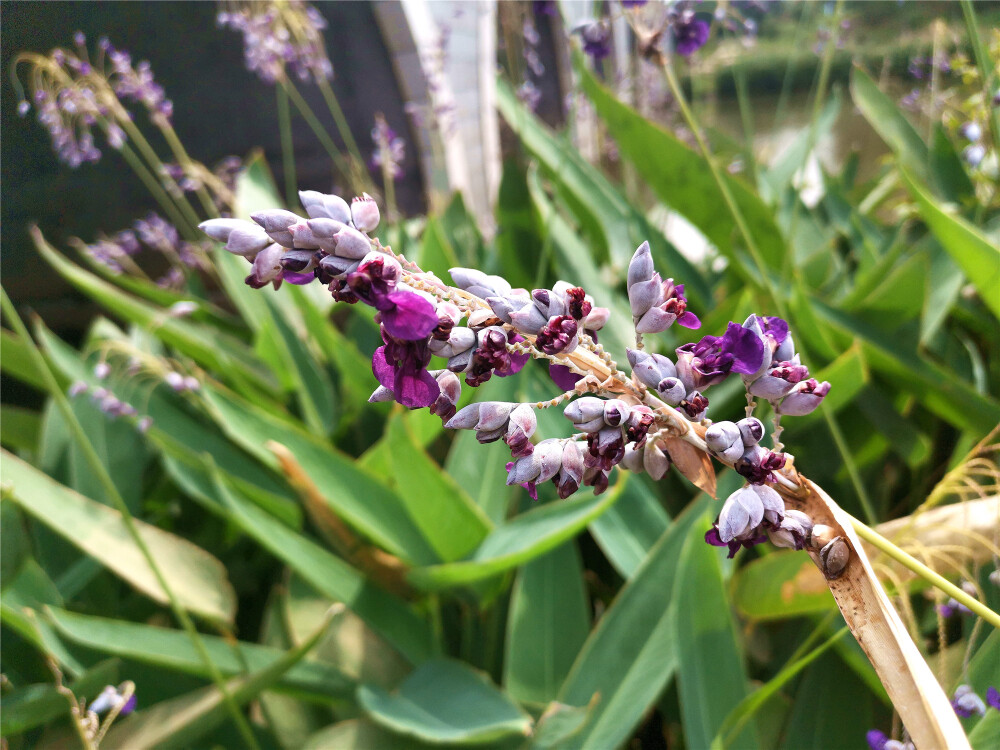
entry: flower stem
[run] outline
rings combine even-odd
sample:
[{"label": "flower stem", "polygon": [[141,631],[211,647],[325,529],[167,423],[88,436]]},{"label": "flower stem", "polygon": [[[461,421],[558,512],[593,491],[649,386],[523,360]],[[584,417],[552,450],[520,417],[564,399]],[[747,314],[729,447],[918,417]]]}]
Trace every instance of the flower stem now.
[{"label": "flower stem", "polygon": [[317,84],[324,97],[342,139],[348,151],[356,161],[358,165],[364,164],[364,160],[341,107],[332,88],[326,79],[321,78]]},{"label": "flower stem", "polygon": [[859,520],[851,517],[855,532],[865,541],[891,557],[891,558],[968,608],[996,628],[1000,629],[1000,614],[998,614],[927,566],[922,563],[879,534],[873,529]]},{"label": "flower stem", "polygon": [[175,595],[145,540],[144,540],[128,507],[78,419],[47,361],[31,337],[5,290],[0,289],[0,308],[12,328],[25,345],[36,371],[40,373],[48,391],[55,402],[89,466],[100,483],[105,495],[119,512],[129,535],[145,559],[167,599],[174,615],[188,635],[222,697],[247,746],[255,750],[259,750],[259,746],[249,724],[231,695],[217,666],[212,659],[192,620]]},{"label": "flower stem", "polygon": [[281,86],[275,88],[276,94],[281,143],[286,196],[286,202],[289,207],[295,206],[297,202],[296,183],[296,169],[294,154],[289,103],[287,90]]},{"label": "flower stem", "polygon": [[347,182],[351,182],[351,172],[348,164],[316,115],[291,81],[283,79],[278,83],[286,92],[293,103],[312,130],[333,161],[337,169]]},{"label": "flower stem", "polygon": [[195,234],[194,226],[190,223],[188,218],[182,213],[157,179],[139,157],[126,143],[121,149],[122,155],[177,228],[190,238]]}]

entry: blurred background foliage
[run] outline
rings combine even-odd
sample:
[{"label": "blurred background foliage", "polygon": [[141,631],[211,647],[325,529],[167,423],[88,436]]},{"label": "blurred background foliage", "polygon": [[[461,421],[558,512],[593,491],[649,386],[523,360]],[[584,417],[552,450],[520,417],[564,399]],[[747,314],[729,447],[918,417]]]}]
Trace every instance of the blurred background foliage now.
[{"label": "blurred background foliage", "polygon": [[[134,681],[140,710],[111,727],[105,747],[409,748],[426,746],[640,748],[860,747],[869,728],[893,730],[893,708],[867,660],[846,631],[824,582],[805,555],[758,547],[731,561],[702,540],[717,507],[682,477],[614,476],[607,494],[559,501],[547,485],[536,503],[505,482],[506,447],[445,432],[435,416],[367,402],[378,330],[367,307],[336,306],[319,285],[253,291],[243,284],[244,261],[215,247],[173,287],[109,269],[69,239],[113,232],[156,206],[116,191],[124,164],[110,149],[95,172],[59,169],[33,119],[12,120],[16,91],[5,85],[3,163],[5,324],[0,339],[3,376],[2,735],[10,748],[73,746],[68,700],[53,681],[91,701],[107,683]],[[614,313],[601,341],[619,359],[631,337],[623,273],[635,246],[648,239],[660,270],[683,284],[703,331],[670,330],[649,345],[663,352],[756,312],[786,317],[810,370],[833,387],[821,411],[788,423],[784,439],[799,468],[851,513],[874,526],[897,518],[895,542],[997,610],[1000,590],[987,576],[997,567],[997,425],[1000,420],[1000,217],[997,188],[997,4],[878,3],[731,4],[757,28],[755,44],[717,22],[710,43],[689,60],[668,63],[672,89],[627,35],[612,60],[594,64],[567,44],[570,21],[535,13],[532,3],[503,3],[495,14],[500,74],[493,91],[503,144],[492,213],[485,218],[462,193],[444,190],[410,150],[399,185],[366,165],[377,145],[366,136],[375,110],[406,120],[392,73],[352,59],[368,4],[322,4],[338,99],[363,150],[332,178],[339,191],[376,190],[384,206],[381,240],[443,279],[455,264],[478,268],[530,288],[565,279],[579,284]],[[293,117],[294,159],[283,148],[271,93],[251,78],[224,85],[219,61],[239,66],[239,41],[210,26],[215,6],[191,4],[206,20],[190,33],[213,41],[191,59],[212,61],[209,90],[179,81],[174,120],[192,156],[209,164],[235,149],[244,157],[228,193],[202,206],[191,192],[168,197],[201,219],[213,208],[239,216],[286,203],[290,160],[301,188],[331,189],[329,160],[300,116]],[[999,680],[1000,636],[966,616],[942,617],[940,596],[876,559],[908,627],[949,695],[962,682],[981,695]],[[543,30],[567,97],[546,77],[536,115],[524,97],[526,21]],[[464,390],[463,400],[539,401],[558,395],[543,368],[529,365],[519,376]],[[26,315],[39,287],[73,290],[97,315]],[[14,45],[9,21],[47,12],[38,5],[5,3],[4,64],[32,41]],[[1000,713],[963,721],[975,748],[996,746]],[[739,415],[743,392],[732,382],[713,392],[712,417]],[[39,52],[67,42],[76,26],[59,23],[34,32]],[[152,67],[166,82],[188,63],[175,50]],[[76,196],[57,225],[39,195]],[[986,156],[971,160],[963,125],[978,123]],[[566,434],[559,414],[538,413],[546,437]],[[371,90],[381,74],[388,92],[376,103],[344,92]],[[254,119],[259,124],[231,142],[229,123]],[[935,514],[957,502],[966,509],[943,524]],[[146,6],[124,29],[167,11]],[[720,498],[739,484],[729,471],[720,476]],[[70,4],[81,25],[104,17]],[[302,83],[309,104],[322,112],[323,98]],[[135,410],[109,416],[108,397]],[[938,72],[912,80],[914,61]],[[128,42],[155,46],[151,31]],[[180,225],[178,242],[199,239]],[[954,532],[928,542],[932,527]],[[717,3],[697,7],[708,21]]]}]

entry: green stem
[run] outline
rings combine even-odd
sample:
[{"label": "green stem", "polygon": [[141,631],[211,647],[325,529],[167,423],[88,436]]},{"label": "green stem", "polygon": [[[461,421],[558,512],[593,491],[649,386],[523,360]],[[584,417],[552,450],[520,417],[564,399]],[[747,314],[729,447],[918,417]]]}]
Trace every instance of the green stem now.
[{"label": "green stem", "polygon": [[285,88],[278,85],[275,90],[276,94],[281,143],[287,206],[292,207],[297,204],[296,175],[289,103],[288,94]]},{"label": "green stem", "polygon": [[[172,151],[174,156],[188,174],[192,174],[194,164],[169,121],[164,118],[159,118],[156,123]],[[197,191],[203,209],[210,218],[217,215],[218,209],[208,192],[203,184],[199,184]]]},{"label": "green stem", "polygon": [[164,164],[147,140],[133,122],[126,117],[118,118],[128,135],[129,139],[136,144],[140,153],[145,159],[149,168],[155,170],[162,175],[164,180],[173,185],[176,192],[174,198],[177,205],[188,221],[192,228],[197,227],[200,221],[199,217],[185,197],[177,182],[164,171]]},{"label": "green stem", "polygon": [[292,83],[285,78],[278,83],[285,90],[292,102],[303,117],[333,161],[337,169],[347,181],[351,182],[351,174],[349,166],[318,118]]},{"label": "green stem", "polygon": [[325,99],[339,133],[348,151],[359,165],[364,165],[364,160],[357,143],[350,128],[342,109],[332,88],[326,79],[320,79],[318,86]]},{"label": "green stem", "polygon": [[213,661],[192,620],[175,595],[147,544],[143,538],[129,509],[75,414],[47,361],[38,348],[5,291],[0,287],[0,308],[16,334],[25,344],[35,370],[40,373],[48,391],[55,402],[89,466],[99,481],[106,496],[120,513],[128,533],[148,564],[165,596],[174,615],[188,635],[221,695],[248,747],[259,750],[259,746],[247,721],[227,689],[224,679]]},{"label": "green stem", "polygon": [[971,0],[961,0],[964,17],[982,80],[984,103],[990,114],[991,127],[996,151],[1000,155],[1000,108],[990,105],[994,91],[993,79],[995,74],[991,67],[989,57],[981,39],[973,6]]},{"label": "green stem", "polygon": [[837,422],[830,409],[822,405],[821,410],[835,444],[843,460],[852,484],[858,497],[868,523],[873,524],[877,523],[877,517],[875,513],[869,496],[860,475],[859,471]]},{"label": "green stem", "polygon": [[937,588],[964,605],[994,627],[1000,629],[1000,615],[995,612],[937,573],[880,535],[873,529],[857,519],[851,517],[852,524],[858,536]]},{"label": "green stem", "polygon": [[717,186],[753,260],[765,288],[782,318],[789,319],[783,300],[776,289],[764,263],[760,252],[741,211],[736,203],[729,186],[716,163],[698,122],[689,106],[669,60],[663,55],[662,67],[666,81],[688,127],[692,132]]},{"label": "green stem", "polygon": [[163,188],[159,181],[146,166],[141,159],[126,143],[121,149],[122,155],[177,228],[189,237],[194,236],[194,228],[180,210],[175,202]]}]

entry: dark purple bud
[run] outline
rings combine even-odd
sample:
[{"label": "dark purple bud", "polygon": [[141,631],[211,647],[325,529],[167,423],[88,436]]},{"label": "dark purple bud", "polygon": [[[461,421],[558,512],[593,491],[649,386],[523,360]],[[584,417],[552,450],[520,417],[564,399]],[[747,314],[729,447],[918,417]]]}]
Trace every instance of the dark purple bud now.
[{"label": "dark purple bud", "polygon": [[286,252],[281,256],[280,263],[283,270],[295,273],[306,273],[312,270],[316,266],[315,253],[311,250],[291,250]]},{"label": "dark purple bud", "polygon": [[610,471],[613,466],[621,462],[625,452],[625,443],[621,428],[607,427],[595,433],[589,433],[587,437],[588,453],[584,458],[586,466],[599,468],[605,472]]},{"label": "dark purple bud", "polygon": [[709,400],[699,392],[695,391],[688,394],[682,402],[678,406],[685,414],[689,420],[697,422],[702,420],[709,405]]},{"label": "dark purple bud", "polygon": [[[360,263],[359,261],[328,255],[319,260],[317,266],[317,275],[321,282],[328,284],[332,282],[335,278],[340,278],[357,270]],[[355,296],[354,301],[358,301]]]},{"label": "dark purple bud", "polygon": [[773,473],[783,468],[787,457],[782,453],[776,453],[763,448],[758,445],[754,445],[747,449],[734,465],[734,469],[752,484],[757,485],[767,482],[774,483],[776,479]]},{"label": "dark purple bud", "polygon": [[675,21],[672,28],[673,32],[675,48],[679,55],[688,57],[701,48],[707,42],[710,32],[710,25],[704,20],[697,18],[692,10],[688,9],[680,14]]},{"label": "dark purple bud", "polygon": [[606,491],[609,485],[608,477],[608,473],[597,467],[590,466],[585,469],[583,476],[583,485],[593,487],[595,496],[599,495]]},{"label": "dark purple bud", "polygon": [[567,299],[566,306],[569,315],[577,321],[581,321],[588,317],[593,308],[593,304],[585,299],[585,291],[579,287],[575,287],[567,290],[566,295]]},{"label": "dark purple bud", "polygon": [[592,21],[577,29],[581,35],[584,53],[590,56],[596,61],[602,60],[611,54],[611,29],[609,24],[603,21]]},{"label": "dark purple bud", "polygon": [[559,353],[569,354],[575,349],[578,342],[577,332],[578,324],[572,317],[565,315],[559,315],[550,319],[538,333],[535,342],[536,346],[543,352],[551,355]]},{"label": "dark purple bud", "polygon": [[866,736],[866,740],[869,746],[870,750],[885,750],[886,744],[889,740],[889,737],[882,731],[874,729],[867,732]]},{"label": "dark purple bud", "polygon": [[625,426],[625,437],[626,441],[640,446],[644,444],[648,433],[655,420],[652,410],[645,406],[640,405],[631,408],[631,412]]},{"label": "dark purple bud", "polygon": [[577,441],[564,441],[561,460],[561,467],[554,479],[559,497],[564,500],[577,491],[582,481],[585,470],[584,458]]}]

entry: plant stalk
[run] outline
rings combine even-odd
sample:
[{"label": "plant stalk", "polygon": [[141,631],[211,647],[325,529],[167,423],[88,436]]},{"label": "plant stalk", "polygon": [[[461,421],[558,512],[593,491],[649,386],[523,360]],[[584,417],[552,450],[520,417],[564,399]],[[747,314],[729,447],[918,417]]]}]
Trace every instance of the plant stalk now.
[{"label": "plant stalk", "polygon": [[969,595],[960,588],[889,541],[861,521],[852,517],[851,521],[855,531],[861,538],[891,557],[891,558],[968,608],[994,627],[1000,630],[1000,615]]}]

